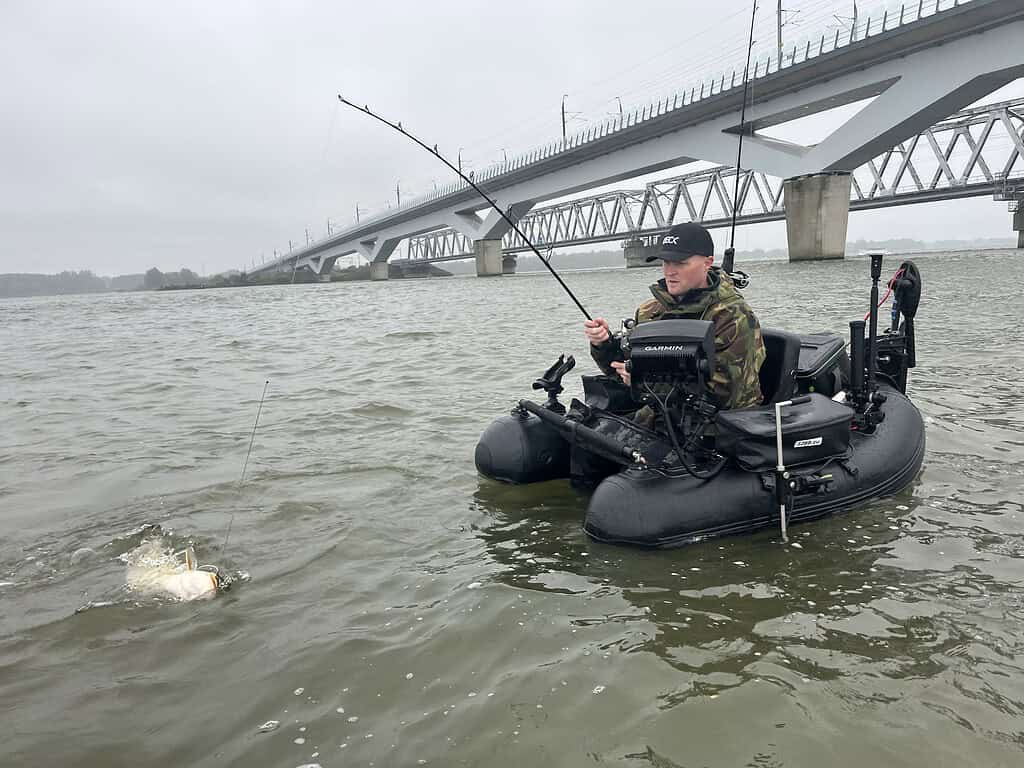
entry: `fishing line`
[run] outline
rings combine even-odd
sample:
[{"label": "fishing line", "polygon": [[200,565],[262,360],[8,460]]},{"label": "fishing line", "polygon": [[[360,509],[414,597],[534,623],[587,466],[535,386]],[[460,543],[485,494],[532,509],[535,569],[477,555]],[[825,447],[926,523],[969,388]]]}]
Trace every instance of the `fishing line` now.
[{"label": "fishing line", "polygon": [[465,175],[461,171],[439,152],[436,143],[432,148],[415,136],[404,129],[400,122],[394,123],[373,112],[365,105],[361,107],[347,100],[339,94],[337,98],[342,103],[364,113],[404,135],[435,156],[479,194],[510,226],[515,233],[523,240],[551,273],[587,319],[592,320],[591,316],[558,274],[544,258],[530,240],[510,217],[471,179]]},{"label": "fishing line", "polygon": [[[240,478],[236,489],[240,490],[244,481],[247,466],[252,450],[255,436],[266,393],[269,385],[269,380],[266,380],[260,399],[256,416],[252,430],[248,448]],[[232,511],[222,547],[222,553],[226,551],[236,511]]]},{"label": "fishing line", "polygon": [[735,176],[733,207],[730,234],[730,243],[724,254],[722,270],[731,275],[734,270],[734,258],[735,254],[734,243],[737,216],[740,205],[739,192],[743,140],[746,129],[745,119],[749,86],[749,65],[754,42],[754,30],[757,8],[757,4],[755,0],[751,15],[750,32],[744,76],[741,115]]},{"label": "fishing line", "polygon": [[324,143],[321,155],[321,159],[318,169],[320,172],[313,180],[313,187],[311,198],[310,210],[316,211],[319,203],[320,195],[320,184],[328,173],[328,166],[327,161],[329,151],[333,142],[333,136],[339,110],[338,106],[334,104],[334,109],[332,110],[327,133]]}]

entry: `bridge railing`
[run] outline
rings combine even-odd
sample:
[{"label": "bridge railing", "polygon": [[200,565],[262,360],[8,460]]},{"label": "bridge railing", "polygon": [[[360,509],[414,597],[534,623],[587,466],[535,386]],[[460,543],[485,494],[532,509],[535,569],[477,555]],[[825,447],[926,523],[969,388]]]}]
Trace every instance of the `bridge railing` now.
[{"label": "bridge railing", "polygon": [[[559,141],[549,142],[485,167],[473,176],[475,183],[486,182],[646,122],[668,113],[742,86],[746,47],[744,42],[743,48],[734,52],[735,61],[703,62],[716,75],[709,77],[705,75],[665,96],[634,108]],[[911,0],[901,3],[888,0],[860,10],[847,24],[830,21],[817,33],[803,37],[791,46],[786,46],[780,58],[777,48],[766,46],[753,57],[748,74],[752,80],[762,79],[788,68],[853,45],[867,42],[873,37],[920,21],[968,4],[972,0]],[[456,180],[426,194],[410,198],[402,209],[413,208],[469,189],[463,180]],[[391,217],[398,209],[392,208],[364,220],[363,224]]]},{"label": "bridge railing", "polygon": [[[550,142],[486,167],[475,173],[474,181],[478,183],[498,180],[619,133],[633,129],[665,115],[742,86],[746,45],[745,39],[743,45],[727,54],[733,58],[703,63],[715,76],[704,75],[662,98],[658,98],[569,136],[563,141]],[[834,17],[815,32],[784,48],[781,56],[776,48],[766,46],[753,57],[748,74],[754,82],[776,74],[788,68],[857,45],[868,44],[877,36],[953,10],[973,0],[907,0],[901,3],[888,0],[867,8],[860,4],[856,15],[837,24]],[[438,187],[425,195],[410,198],[403,205],[373,214],[354,227],[334,233],[327,241],[344,242],[369,225],[385,222],[397,215],[413,212],[418,208],[432,206],[445,198],[466,193],[469,188],[465,182],[459,180]],[[296,249],[284,259],[300,258],[306,249]]]},{"label": "bridge railing", "polygon": [[[851,207],[855,209],[971,195],[1000,194],[1007,189],[1024,191],[1024,98],[961,111],[906,142],[901,143],[852,172]],[[688,220],[713,226],[732,220],[735,168],[718,166],[648,183],[644,188],[608,192],[553,205],[530,212],[519,223],[520,228],[535,245],[561,246],[622,239],[655,232]],[[760,172],[743,171],[740,178],[738,220],[743,223],[777,219],[784,215],[783,181]],[[454,230],[445,229],[408,239],[408,258],[433,260],[472,256],[472,241]],[[528,244],[511,231],[503,240],[503,249],[510,252],[527,250]]]}]

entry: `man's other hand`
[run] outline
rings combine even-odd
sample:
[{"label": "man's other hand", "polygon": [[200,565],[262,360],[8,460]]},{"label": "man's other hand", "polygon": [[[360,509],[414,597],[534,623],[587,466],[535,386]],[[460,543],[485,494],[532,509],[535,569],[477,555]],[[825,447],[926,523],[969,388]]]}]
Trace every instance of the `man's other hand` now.
[{"label": "man's other hand", "polygon": [[612,361],[611,365],[619,375],[622,380],[626,385],[630,385],[631,381],[631,376],[629,372],[625,370],[626,363],[619,361]]}]

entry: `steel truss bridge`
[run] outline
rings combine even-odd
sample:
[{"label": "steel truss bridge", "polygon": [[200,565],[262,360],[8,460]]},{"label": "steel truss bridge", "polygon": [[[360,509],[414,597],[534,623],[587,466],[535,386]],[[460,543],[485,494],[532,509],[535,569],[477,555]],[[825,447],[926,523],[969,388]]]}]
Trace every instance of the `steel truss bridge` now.
[{"label": "steel truss bridge", "polygon": [[[957,113],[906,142],[901,143],[852,172],[851,211],[986,195],[1008,202],[1013,212],[1024,198],[1024,98],[965,110]],[[610,191],[537,209],[519,220],[519,227],[537,247],[565,247],[655,235],[676,224],[694,220],[711,228],[729,225],[734,211],[735,168],[718,166],[648,183],[643,189]],[[740,172],[737,223],[746,224],[785,219],[782,180],[754,171]],[[467,259],[474,255],[472,239],[448,227],[408,239],[408,262]],[[528,251],[530,247],[512,230],[503,237],[502,248],[507,254]]]}]

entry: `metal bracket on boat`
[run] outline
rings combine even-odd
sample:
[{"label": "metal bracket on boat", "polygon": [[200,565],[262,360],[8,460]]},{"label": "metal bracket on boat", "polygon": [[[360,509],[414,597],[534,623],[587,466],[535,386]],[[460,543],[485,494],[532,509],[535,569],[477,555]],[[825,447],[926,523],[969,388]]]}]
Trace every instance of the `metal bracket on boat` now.
[{"label": "metal bracket on boat", "polygon": [[634,318],[622,318],[620,326],[620,330],[618,334],[620,346],[625,356],[628,358],[630,346],[630,342],[629,338],[631,332],[636,325]]},{"label": "metal bracket on boat", "polygon": [[827,486],[833,481],[833,474],[807,475],[791,476],[789,482],[789,487],[794,495],[798,495],[812,493],[817,493],[823,490],[827,490]]},{"label": "metal bracket on boat", "polygon": [[777,458],[777,465],[775,471],[775,494],[780,516],[780,529],[783,542],[788,542],[787,529],[788,516],[787,505],[792,509],[795,485],[791,476],[784,463],[782,436],[782,408],[791,405],[797,405],[810,402],[811,398],[807,395],[775,403],[775,419]]},{"label": "metal bracket on boat", "polygon": [[[786,470],[784,481],[788,489],[787,496],[794,496],[820,493],[828,490],[828,486],[833,482],[834,478],[833,474],[820,474],[798,475]],[[768,492],[774,493],[777,486],[776,479],[776,472],[765,472],[760,476],[763,489]],[[792,506],[792,499],[789,500]]]}]

